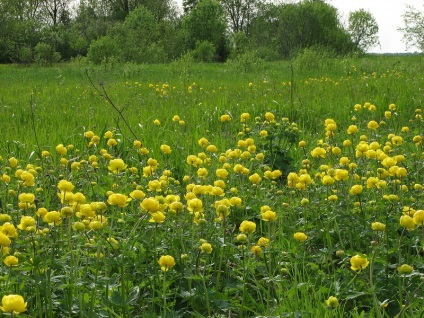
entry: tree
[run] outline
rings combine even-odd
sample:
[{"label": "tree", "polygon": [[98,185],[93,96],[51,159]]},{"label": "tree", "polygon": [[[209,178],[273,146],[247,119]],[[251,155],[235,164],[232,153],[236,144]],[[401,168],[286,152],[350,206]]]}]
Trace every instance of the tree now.
[{"label": "tree", "polygon": [[129,13],[137,8],[137,7],[142,6],[146,7],[150,11],[151,11],[157,20],[162,20],[174,15],[177,7],[174,1],[170,0],[102,0],[109,9],[111,14],[114,19],[121,20],[125,20]]},{"label": "tree", "polygon": [[419,49],[420,51],[424,51],[424,12],[420,11],[415,8],[411,6],[407,6],[407,9],[403,15],[404,27],[399,29],[403,34],[403,40],[408,48],[415,47]]},{"label": "tree", "polygon": [[184,17],[183,24],[183,28],[185,29],[187,37],[187,44],[189,49],[195,49],[196,42],[202,42],[207,41],[213,44],[216,50],[216,61],[225,61],[229,54],[229,52],[226,35],[226,18],[224,10],[220,3],[214,0],[202,0]]},{"label": "tree", "polygon": [[187,14],[198,4],[200,0],[183,0],[182,4],[183,6],[183,10],[185,14]]},{"label": "tree", "polygon": [[379,44],[379,39],[377,34],[379,30],[378,25],[374,17],[370,12],[362,9],[349,13],[348,24],[348,31],[352,39],[352,41],[356,49],[362,51],[366,51],[371,48]]},{"label": "tree", "polygon": [[248,34],[248,29],[256,8],[258,0],[220,0],[220,2],[224,8],[227,14],[229,20],[231,31],[232,29],[233,33],[242,32]]},{"label": "tree", "polygon": [[310,0],[297,3],[283,4],[278,15],[277,38],[277,45],[279,53],[283,57],[289,57],[297,54],[300,50],[314,46],[326,47],[338,54],[343,54],[351,50],[352,46],[349,36],[343,28],[338,18],[338,13],[336,8],[321,0]]},{"label": "tree", "polygon": [[32,58],[32,51],[39,39],[39,35],[37,31],[40,29],[39,18],[39,2],[35,0],[1,0],[0,3],[0,63],[19,62],[31,62]]},{"label": "tree", "polygon": [[[275,60],[279,58],[278,49],[278,38],[279,19],[280,5],[269,3],[258,3],[257,11],[250,24],[248,37],[251,47],[255,48],[259,56],[267,60]],[[237,43],[235,43],[236,48],[237,50]]]},{"label": "tree", "polygon": [[73,0],[41,0],[41,7],[44,13],[43,15],[48,25],[56,26],[60,23],[68,23],[70,19],[70,5]]}]

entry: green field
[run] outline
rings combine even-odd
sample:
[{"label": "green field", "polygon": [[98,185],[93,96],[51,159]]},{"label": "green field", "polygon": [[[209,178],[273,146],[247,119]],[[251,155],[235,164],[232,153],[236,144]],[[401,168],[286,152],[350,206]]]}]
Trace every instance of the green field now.
[{"label": "green field", "polygon": [[108,65],[60,64],[50,67],[0,65],[0,176],[0,244],[4,261],[0,267],[1,296],[20,295],[27,301],[14,296],[3,300],[2,311],[34,317],[419,317],[424,314],[424,174],[423,123],[424,57],[420,55],[303,60],[249,64],[196,64],[182,60],[166,65]]}]

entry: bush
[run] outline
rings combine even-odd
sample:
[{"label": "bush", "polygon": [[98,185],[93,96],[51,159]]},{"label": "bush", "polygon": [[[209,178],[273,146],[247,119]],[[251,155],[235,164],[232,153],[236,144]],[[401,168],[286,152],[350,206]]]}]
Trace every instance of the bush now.
[{"label": "bush", "polygon": [[200,62],[211,62],[215,59],[216,49],[212,42],[206,41],[196,41],[195,48],[193,52],[193,57],[195,61]]},{"label": "bush", "polygon": [[255,51],[248,51],[228,61],[227,64],[229,68],[234,70],[235,71],[245,73],[258,70],[263,69],[264,65],[264,60],[258,57],[257,56]]},{"label": "bush", "polygon": [[295,58],[295,66],[300,69],[307,70],[315,70],[330,66],[330,59],[335,57],[335,53],[331,50],[326,47],[318,46],[314,46],[307,48],[303,49]]},{"label": "bush", "polygon": [[35,57],[35,62],[40,65],[51,65],[55,62],[56,62],[60,61],[61,57],[59,52],[55,52],[53,48],[50,44],[43,42],[39,42],[34,49]]},{"label": "bush", "polygon": [[89,60],[95,64],[100,64],[103,62],[107,62],[111,59],[119,55],[119,50],[114,40],[110,36],[106,36],[92,42],[88,50],[87,56]]}]

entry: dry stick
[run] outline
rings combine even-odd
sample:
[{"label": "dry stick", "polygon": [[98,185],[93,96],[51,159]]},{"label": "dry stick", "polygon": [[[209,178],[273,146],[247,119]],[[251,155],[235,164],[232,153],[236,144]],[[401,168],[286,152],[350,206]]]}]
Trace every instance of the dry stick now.
[{"label": "dry stick", "polygon": [[94,88],[100,95],[102,97],[114,108],[127,127],[130,131],[133,136],[136,140],[139,140],[138,136],[135,133],[127,121],[123,114],[123,111],[118,108],[111,99],[108,95],[104,87],[103,83],[98,84],[102,87],[102,90],[98,89],[96,85],[93,82],[88,73],[88,69],[86,69],[86,75],[89,81]]}]

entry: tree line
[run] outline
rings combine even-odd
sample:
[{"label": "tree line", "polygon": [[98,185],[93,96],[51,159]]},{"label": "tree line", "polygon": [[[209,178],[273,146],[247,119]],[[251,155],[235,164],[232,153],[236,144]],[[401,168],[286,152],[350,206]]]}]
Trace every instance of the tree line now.
[{"label": "tree line", "polygon": [[271,60],[289,58],[307,48],[316,47],[336,55],[341,55],[364,51],[378,43],[378,26],[371,13],[363,10],[350,13],[347,27],[341,22],[338,10],[324,0],[306,0],[290,3],[253,0],[184,0],[182,9],[172,0],[67,0],[0,0],[0,63],[37,63],[48,64],[86,57],[92,63],[102,63],[111,61],[143,63],[159,63],[170,62],[188,54],[196,61],[212,62],[222,62],[248,52],[262,59]]}]

